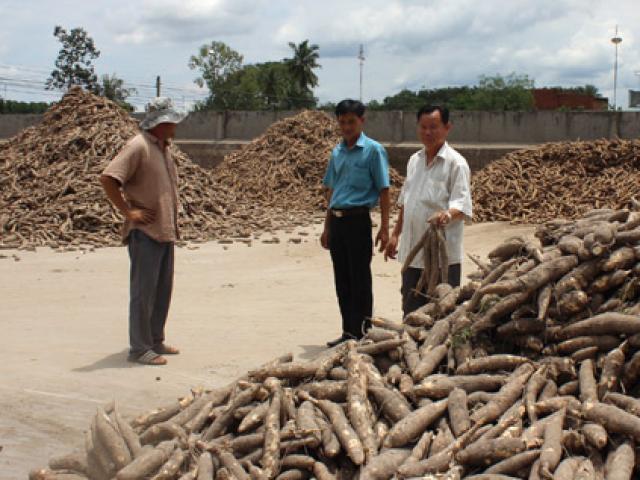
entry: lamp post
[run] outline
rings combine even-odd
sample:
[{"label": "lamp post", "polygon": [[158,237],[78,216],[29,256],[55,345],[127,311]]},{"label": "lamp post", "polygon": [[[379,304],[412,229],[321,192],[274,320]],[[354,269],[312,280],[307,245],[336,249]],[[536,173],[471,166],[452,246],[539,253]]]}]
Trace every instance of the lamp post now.
[{"label": "lamp post", "polygon": [[359,53],[357,59],[358,57],[360,67],[359,90],[359,98],[362,103],[363,93],[363,70],[365,58],[363,44],[360,44]]},{"label": "lamp post", "polygon": [[622,42],[622,38],[618,34],[618,27],[616,24],[615,36],[611,38],[611,42],[614,44],[615,50],[614,73],[614,97],[613,104],[614,110],[617,110],[617,81],[618,59],[618,45]]}]

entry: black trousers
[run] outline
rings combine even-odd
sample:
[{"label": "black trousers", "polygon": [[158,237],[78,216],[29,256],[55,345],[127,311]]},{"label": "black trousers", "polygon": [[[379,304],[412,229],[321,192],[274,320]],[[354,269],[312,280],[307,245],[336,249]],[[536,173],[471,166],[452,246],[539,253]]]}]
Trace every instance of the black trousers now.
[{"label": "black trousers", "polygon": [[[403,315],[405,316],[410,313],[423,306],[427,303],[427,298],[423,295],[416,294],[414,290],[422,274],[423,269],[413,268],[409,267],[402,275],[402,283],[401,290]],[[449,280],[449,284],[454,287],[460,286],[461,278],[461,264],[454,264],[449,266],[449,270],[448,274]]]},{"label": "black trousers", "polygon": [[364,332],[370,327],[370,319],[372,315],[373,301],[371,264],[373,248],[372,229],[371,219],[368,213],[346,216],[341,218],[331,217],[329,227],[329,248],[333,265],[335,285],[342,321],[343,332],[358,338],[362,337]]}]

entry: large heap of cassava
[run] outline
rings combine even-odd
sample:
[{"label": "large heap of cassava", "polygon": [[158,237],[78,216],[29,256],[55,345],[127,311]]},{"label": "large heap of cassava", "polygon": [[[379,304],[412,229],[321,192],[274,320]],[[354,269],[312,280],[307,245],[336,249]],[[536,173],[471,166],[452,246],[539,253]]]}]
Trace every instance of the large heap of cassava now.
[{"label": "large heap of cassava", "polygon": [[[47,111],[41,124],[26,129],[0,146],[0,248],[32,248],[38,246],[57,248],[116,245],[120,242],[119,231],[120,217],[108,203],[98,181],[98,175],[121,148],[138,130],[137,123],[123,110],[112,102],[77,88],[71,89],[61,100]],[[322,112],[304,112],[275,123],[262,135],[239,151],[232,154],[214,171],[201,168],[177,148],[171,147],[179,168],[182,212],[179,218],[183,240],[198,241],[225,238],[246,238],[257,233],[312,223],[321,212],[323,202],[321,181],[331,148],[339,139],[334,120]],[[395,186],[399,185],[400,177],[392,171]]]},{"label": "large heap of cassava", "polygon": [[[322,211],[325,205],[322,182],[331,150],[341,138],[335,120],[325,113],[318,111],[305,111],[297,115],[275,123],[261,136],[243,148],[227,156],[214,174],[219,183],[234,186],[235,202],[250,204],[258,203],[278,211],[288,211],[310,207],[317,212]],[[393,187],[401,186],[402,177],[392,168],[390,174]]]},{"label": "large heap of cassava", "polygon": [[559,142],[546,144],[537,148],[515,151],[488,165],[473,176],[474,220],[479,221],[507,221],[536,224],[556,218],[577,218],[592,208],[625,208],[629,206],[630,199],[640,193],[640,140],[600,139],[593,141]]},{"label": "large heap of cassava", "polygon": [[214,479],[358,479],[423,478],[492,480],[525,479],[632,479],[640,473],[635,446],[640,439],[640,211],[595,209],[577,221],[553,221],[541,226],[536,235],[541,242],[514,237],[495,247],[486,262],[475,257],[479,269],[468,284],[455,289],[443,283],[436,286],[429,303],[398,322],[377,318],[363,340],[348,342],[308,362],[293,361],[290,355],[274,360],[226,386],[209,391],[198,391],[167,405],[127,421],[113,404],[98,409],[79,451],[51,460],[49,468],[31,472],[31,479]]},{"label": "large heap of cassava", "polygon": [[[109,100],[90,94],[77,87],[71,89],[61,100],[47,111],[41,124],[26,129],[0,146],[0,245],[6,248],[31,248],[37,246],[49,246],[53,248],[86,245],[98,246],[118,244],[121,219],[110,206],[98,181],[98,176],[110,160],[138,130],[136,122],[122,109]],[[175,148],[173,152],[180,166],[182,176],[193,180],[188,182],[182,182],[181,189],[186,214],[181,217],[186,238],[193,238],[199,230],[206,234],[221,227],[216,215],[224,209],[225,191],[215,184],[207,172],[191,162]]]}]

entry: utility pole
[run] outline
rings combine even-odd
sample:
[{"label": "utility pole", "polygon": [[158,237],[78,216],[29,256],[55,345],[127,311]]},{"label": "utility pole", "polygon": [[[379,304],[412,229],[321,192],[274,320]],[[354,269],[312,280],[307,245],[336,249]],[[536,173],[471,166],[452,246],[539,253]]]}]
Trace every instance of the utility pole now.
[{"label": "utility pole", "polygon": [[159,75],[158,75],[156,79],[156,97],[160,97],[161,95],[161,79]]},{"label": "utility pole", "polygon": [[363,70],[365,58],[363,44],[360,44],[359,52],[358,57],[360,69],[359,88],[359,98],[362,103],[363,95]]},{"label": "utility pole", "polygon": [[618,45],[622,42],[622,38],[618,34],[618,27],[616,24],[615,36],[611,38],[611,42],[614,44],[615,48],[614,74],[614,93],[613,106],[614,110],[617,110],[617,81],[618,59]]}]

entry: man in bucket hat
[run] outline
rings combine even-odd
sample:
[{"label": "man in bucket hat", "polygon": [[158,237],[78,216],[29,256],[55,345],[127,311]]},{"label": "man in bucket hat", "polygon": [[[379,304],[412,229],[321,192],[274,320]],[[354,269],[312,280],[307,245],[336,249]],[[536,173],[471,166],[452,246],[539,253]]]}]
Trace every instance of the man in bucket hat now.
[{"label": "man in bucket hat", "polygon": [[169,149],[177,124],[184,119],[185,114],[176,110],[170,99],[158,97],[147,105],[145,118],[140,123],[141,132],[128,141],[102,173],[100,180],[108,198],[125,218],[123,229],[123,243],[127,244],[131,263],[130,280],[129,328],[130,344],[129,361],[150,365],[163,365],[168,362],[162,355],[179,353],[178,349],[164,343],[164,329],[171,299],[174,265],[174,243],[179,237],[177,220],[178,204],[177,170]]}]

